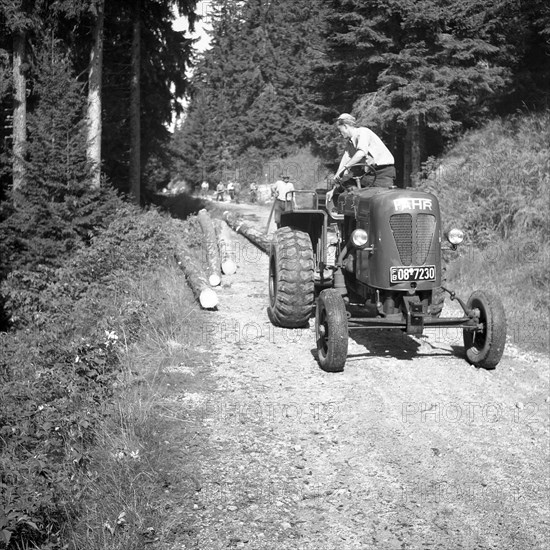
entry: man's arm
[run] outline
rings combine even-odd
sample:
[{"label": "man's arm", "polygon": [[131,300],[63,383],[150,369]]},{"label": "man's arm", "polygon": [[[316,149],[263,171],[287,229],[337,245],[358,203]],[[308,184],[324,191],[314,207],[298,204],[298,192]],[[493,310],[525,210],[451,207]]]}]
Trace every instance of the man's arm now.
[{"label": "man's arm", "polygon": [[367,149],[363,139],[363,143],[358,143],[358,146],[354,154],[352,155],[346,150],[343,156],[336,174],[335,180],[338,182],[349,179],[351,176],[348,169],[355,165],[363,162],[367,157]]},{"label": "man's arm", "polygon": [[358,149],[354,155],[350,158],[346,165],[348,168],[353,166],[353,165],[361,163],[367,156],[366,152],[360,149]]},{"label": "man's arm", "polygon": [[340,175],[340,174],[344,169],[350,159],[350,155],[346,150],[343,154],[343,155],[338,168],[336,172],[336,176]]},{"label": "man's arm", "polygon": [[340,172],[350,168],[353,166],[362,162],[367,158],[368,150],[368,140],[363,136],[359,136],[358,144],[353,146],[355,150],[352,155],[346,150],[339,167],[338,175]]}]

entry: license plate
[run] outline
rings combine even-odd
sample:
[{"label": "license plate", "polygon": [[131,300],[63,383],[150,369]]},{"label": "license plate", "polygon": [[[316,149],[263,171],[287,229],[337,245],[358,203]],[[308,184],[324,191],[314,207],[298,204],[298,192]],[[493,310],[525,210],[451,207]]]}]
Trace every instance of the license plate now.
[{"label": "license plate", "polygon": [[436,267],[432,265],[430,266],[422,266],[416,267],[412,266],[408,267],[398,267],[392,266],[390,269],[390,282],[395,283],[413,281],[435,281],[436,277]]}]

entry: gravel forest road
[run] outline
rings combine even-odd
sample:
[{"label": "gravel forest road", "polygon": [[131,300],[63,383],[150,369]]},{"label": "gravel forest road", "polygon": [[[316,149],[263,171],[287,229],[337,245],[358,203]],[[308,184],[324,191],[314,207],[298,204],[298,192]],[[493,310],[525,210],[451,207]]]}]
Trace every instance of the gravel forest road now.
[{"label": "gravel forest road", "polygon": [[[224,277],[218,312],[204,312],[192,335],[213,360],[204,366],[182,365],[171,370],[181,392],[172,396],[172,409],[181,420],[171,442],[178,447],[182,476],[170,483],[178,504],[169,510],[172,526],[169,549],[199,548],[203,550],[234,548],[286,550],[427,549],[546,549],[550,547],[549,393],[549,364],[547,356],[525,353],[509,342],[502,361],[495,371],[477,370],[463,359],[462,336],[456,331],[428,331],[425,338],[412,338],[398,331],[378,331],[351,337],[345,372],[328,375],[316,363],[313,319],[308,330],[284,330],[271,326],[266,315],[268,257],[224,225],[222,235],[239,266],[235,275]],[[259,227],[264,227],[269,211],[265,206],[229,205]]]}]

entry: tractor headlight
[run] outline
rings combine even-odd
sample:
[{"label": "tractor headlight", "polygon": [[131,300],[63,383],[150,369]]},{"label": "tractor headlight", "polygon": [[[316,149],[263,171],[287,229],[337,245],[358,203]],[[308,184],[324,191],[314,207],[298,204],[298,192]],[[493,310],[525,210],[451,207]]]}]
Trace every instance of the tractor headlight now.
[{"label": "tractor headlight", "polygon": [[357,229],[352,232],[351,236],[351,240],[354,246],[358,248],[362,248],[366,246],[368,242],[368,232],[363,229]]},{"label": "tractor headlight", "polygon": [[461,229],[455,228],[453,228],[448,232],[447,237],[448,241],[453,245],[457,245],[462,243],[464,239],[464,233]]}]

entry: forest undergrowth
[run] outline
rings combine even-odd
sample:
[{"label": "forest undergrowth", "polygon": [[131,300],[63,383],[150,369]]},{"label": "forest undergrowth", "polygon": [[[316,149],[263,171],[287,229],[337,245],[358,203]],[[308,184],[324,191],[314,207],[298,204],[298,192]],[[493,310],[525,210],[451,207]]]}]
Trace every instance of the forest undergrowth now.
[{"label": "forest undergrowth", "polygon": [[2,284],[5,307],[11,319],[11,330],[0,334],[0,381],[3,389],[0,404],[0,548],[14,549],[107,548],[141,548],[159,529],[159,510],[154,506],[164,489],[164,479],[170,466],[161,443],[165,437],[156,407],[162,386],[157,382],[167,361],[197,361],[192,345],[175,347],[169,343],[186,341],[180,336],[193,321],[197,311],[183,274],[174,260],[174,253],[200,254],[200,231],[193,216],[186,221],[176,220],[155,210],[144,211],[120,202],[111,223],[57,267],[40,265],[13,270]]}]

